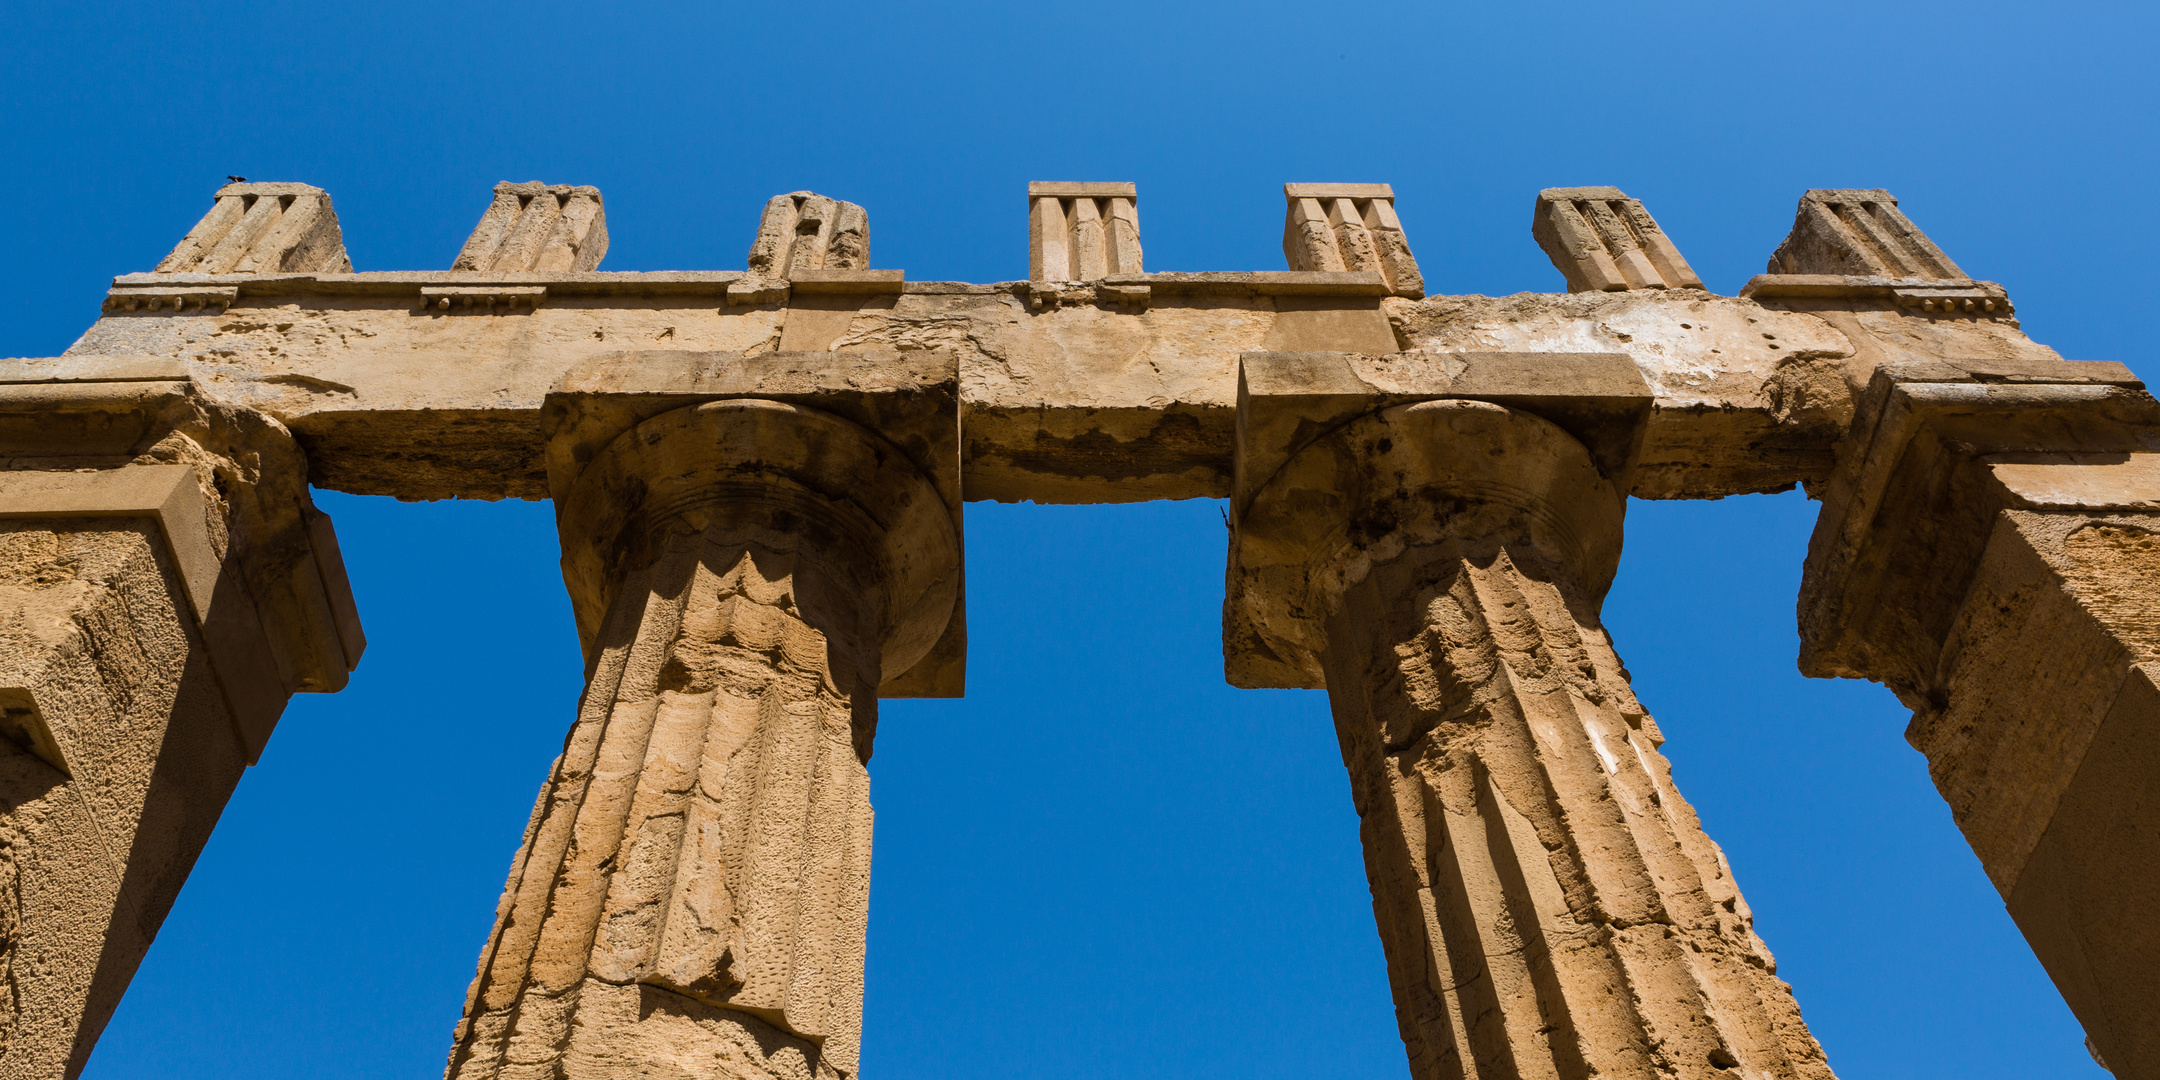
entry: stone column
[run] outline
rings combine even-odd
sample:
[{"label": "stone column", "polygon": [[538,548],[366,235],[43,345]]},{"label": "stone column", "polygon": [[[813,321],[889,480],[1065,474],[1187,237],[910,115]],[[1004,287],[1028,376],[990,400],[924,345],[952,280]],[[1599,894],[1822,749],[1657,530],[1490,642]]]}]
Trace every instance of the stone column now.
[{"label": "stone column", "polygon": [[67,357],[0,363],[0,707],[0,1015],[0,1077],[72,1077],[81,1070],[245,768],[257,759],[291,692],[339,690],[364,646],[330,523],[308,500],[305,460],[287,431],[271,419],[207,399],[177,363],[149,358]]},{"label": "stone column", "polygon": [[1863,397],[1811,540],[1799,607],[1802,670],[1810,676],[1869,678],[1889,686],[1914,713],[1906,738],[1927,757],[1931,775],[2012,916],[2085,1028],[2094,1054],[2119,1077],[2160,1078],[2160,404],[2118,363],[1959,361],[1891,364],[1879,369]]},{"label": "stone column", "polygon": [[854,1076],[860,1020],[872,826],[867,777],[880,684],[918,665],[948,630],[958,595],[959,546],[954,508],[923,468],[884,435],[825,410],[769,400],[721,400],[596,425],[589,400],[557,394],[550,410],[584,409],[584,422],[561,420],[553,466],[566,576],[587,645],[590,677],[575,725],[539,799],[457,1034],[448,1074],[455,1078],[690,1076],[803,1080]]},{"label": "stone column", "polygon": [[1637,702],[1597,615],[1619,555],[1624,499],[1583,442],[1531,412],[1485,401],[1434,400],[1386,406],[1328,429],[1289,455],[1252,441],[1290,429],[1265,414],[1284,407],[1250,392],[1240,397],[1243,466],[1283,461],[1272,473],[1240,472],[1227,617],[1234,672],[1243,653],[1265,655],[1292,684],[1327,687],[1350,780],[1399,1021],[1415,1080],[1546,1077],[1827,1078],[1832,1075],[1762,941],[1723,857],[1674,786],[1656,725]]}]

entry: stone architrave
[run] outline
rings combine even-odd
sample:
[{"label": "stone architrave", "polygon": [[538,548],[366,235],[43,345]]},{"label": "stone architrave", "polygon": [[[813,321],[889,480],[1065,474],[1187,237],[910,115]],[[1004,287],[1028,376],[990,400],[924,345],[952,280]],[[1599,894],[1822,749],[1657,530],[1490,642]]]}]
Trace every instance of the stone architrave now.
[{"label": "stone architrave", "polygon": [[[1246,354],[1242,373],[1238,480],[1225,620],[1231,681],[1327,688],[1347,768],[1412,1078],[1829,1078],[1831,1073],[1761,939],[1723,857],[1674,786],[1656,725],[1636,700],[1597,615],[1620,554],[1624,473],[1650,394],[1620,357],[1358,357],[1339,354]],[[1420,389],[1479,398],[1420,400]]]},{"label": "stone architrave", "polygon": [[2124,1080],[2160,1077],[2160,776],[2160,493],[2160,406],[2126,368],[2114,363],[1960,361],[1898,363],[1879,368],[1857,414],[1838,470],[1822,491],[1824,506],[1809,548],[1799,607],[1802,671],[1809,676],[1866,678],[1884,683],[1915,713],[1906,738],[1927,757],[1931,776],[2011,914],[2083,1025],[2096,1056]]},{"label": "stone architrave", "polygon": [[944,668],[945,692],[957,692],[960,565],[956,372],[951,358],[886,354],[709,356],[679,370],[680,355],[615,357],[570,376],[549,399],[550,463],[568,583],[592,674],[577,720],[541,795],[460,1024],[448,1072],[454,1080],[560,1075],[589,1080],[664,1075],[801,1080],[854,1077],[857,1067],[872,824],[867,775],[879,693],[927,692],[917,668]]},{"label": "stone architrave", "polygon": [[215,403],[172,361],[141,357],[77,357],[0,363],[0,368],[0,666],[0,1077],[73,1077],[81,1070],[246,766],[256,761],[291,693],[339,690],[365,647],[330,523],[309,501],[304,458],[285,428],[260,414]]}]

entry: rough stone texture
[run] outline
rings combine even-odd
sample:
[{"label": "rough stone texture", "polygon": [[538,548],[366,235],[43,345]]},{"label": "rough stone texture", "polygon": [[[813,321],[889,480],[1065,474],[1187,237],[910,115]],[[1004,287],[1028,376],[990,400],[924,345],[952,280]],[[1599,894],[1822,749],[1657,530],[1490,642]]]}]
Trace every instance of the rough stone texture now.
[{"label": "rough stone texture", "polygon": [[536,271],[575,272],[596,270],[609,245],[600,190],[589,186],[549,185],[536,181],[523,183],[502,182],[495,186],[493,200],[453,264],[453,270],[500,272]]},{"label": "rough stone texture", "polygon": [[364,647],[328,522],[307,500],[304,462],[289,435],[273,421],[205,399],[172,363],[78,360],[0,369],[0,645],[0,876],[0,1076],[61,1077],[78,1073],[173,901],[243,768],[255,759],[291,692],[338,690]]},{"label": "rough stone texture", "polygon": [[[293,433],[317,485],[403,497],[556,498],[569,588],[593,676],[576,726],[537,809],[459,1035],[452,1073],[476,1076],[843,1076],[854,1072],[874,697],[959,694],[966,661],[959,530],[962,499],[1104,502],[1230,496],[1233,524],[1225,671],[1240,686],[1330,686],[1413,1070],[1420,1076],[1828,1076],[1716,852],[1677,793],[1597,619],[1617,553],[1621,497],[1709,497],[1806,485],[1826,502],[1801,614],[1809,673],[1879,677],[1916,708],[1912,737],[2021,925],[2118,1075],[2151,1077],[2160,935],[2154,935],[2160,639],[2150,597],[2160,558],[2160,412],[2119,365],[2071,365],[2022,334],[2004,288],[1965,276],[1878,192],[1810,192],[1772,266],[1734,298],[1707,293],[1639,204],[1610,188],[1547,191],[1534,230],[1579,293],[1427,298],[1385,185],[1286,184],[1285,272],[1142,273],[1131,185],[1031,184],[1031,281],[985,284],[907,282],[902,271],[870,269],[863,209],[801,191],[768,205],[745,272],[599,273],[600,205],[571,189],[503,188],[456,271],[355,274],[324,256],[328,200],[302,184],[235,187],[159,272],[116,278],[99,320],[63,358],[14,363],[19,401],[75,400],[87,378],[106,417],[170,399]],[[32,460],[0,476],[0,503],[130,508],[78,556],[65,529],[0,548],[0,570],[40,581],[47,565],[162,567],[104,572],[162,611],[219,577],[222,532],[172,528],[188,507],[247,497],[253,481],[201,491],[134,461],[144,423],[85,423],[85,409],[38,407],[1,419],[124,477],[124,492]],[[243,628],[213,618],[199,627],[239,748],[199,771],[217,800],[273,722],[295,667],[244,679]],[[38,930],[42,839],[29,816],[0,818],[0,971],[23,972]],[[0,734],[29,771],[74,767],[71,723],[21,680],[0,687]],[[293,625],[284,576],[239,562],[269,626]],[[189,685],[152,664],[119,685]]]},{"label": "rough stone texture", "polygon": [[1539,193],[1533,221],[1533,236],[1566,279],[1570,292],[1615,291],[1649,288],[1702,288],[1702,282],[1640,202],[1611,187],[1549,188]]},{"label": "rough stone texture", "polygon": [[[1240,473],[1225,624],[1249,623],[1258,633],[1226,649],[1263,649],[1284,666],[1324,677],[1350,777],[1399,1020],[1414,1077],[1831,1077],[1719,853],[1673,785],[1656,726],[1635,700],[1596,615],[1618,557],[1623,498],[1594,462],[1601,455],[1552,423],[1493,402],[1444,400],[1386,406],[1304,443],[1278,470]],[[1263,422],[1284,401],[1249,393],[1242,432],[1281,432],[1292,424]],[[1311,397],[1286,403],[1302,419]]]},{"label": "rough stone texture", "polygon": [[2085,1027],[2097,1055],[2120,1077],[2160,1078],[2160,932],[2160,845],[2150,824],[2160,809],[2160,774],[2150,748],[2160,744],[2160,710],[2149,665],[2160,658],[2160,553],[2160,406],[2120,364],[1966,362],[1894,364],[1877,371],[1811,541],[1800,603],[1803,671],[1810,675],[1872,678],[1891,687],[1916,714],[1907,733],[2011,913]]},{"label": "rough stone texture", "polygon": [[[785,366],[728,388],[726,371],[657,379],[631,359],[571,379],[551,400],[551,478],[565,550],[564,569],[593,671],[579,717],[536,808],[458,1031],[451,1078],[688,1076],[830,1078],[856,1074],[871,833],[867,775],[879,685],[933,657],[960,600],[958,504],[917,461],[942,449],[946,487],[958,478],[955,407],[953,369],[915,384],[820,391],[828,371]],[[769,397],[722,397],[730,389],[814,400],[877,425]]]},{"label": "rough stone texture", "polygon": [[1885,190],[1814,189],[1803,194],[1792,231],[1768,261],[1770,274],[1871,276],[1947,280],[1970,280],[1968,276],[1898,209],[1897,199]]},{"label": "rough stone texture", "polygon": [[1329,272],[1375,272],[1381,274],[1394,294],[1414,298],[1424,295],[1423,279],[1394,208],[1392,188],[1386,184],[1289,183],[1284,186],[1287,205],[1283,246],[1288,265],[1294,271]]},{"label": "rough stone texture", "polygon": [[969,498],[1087,503],[1220,496],[1228,492],[1238,353],[1255,350],[1621,353],[1635,361],[1658,395],[1636,494],[1646,497],[1706,497],[1779,488],[1827,477],[1855,390],[1879,361],[1983,355],[2055,358],[2006,318],[1916,314],[1893,304],[1816,299],[1742,300],[1686,290],[1485,297],[1388,298],[1379,276],[1343,274],[1151,274],[1105,278],[1106,285],[1149,289],[1144,309],[1107,301],[1094,286],[1059,291],[1068,301],[1033,307],[1021,282],[997,286],[864,282],[775,302],[729,306],[725,292],[740,273],[504,275],[548,290],[545,306],[498,307],[486,318],[425,303],[422,290],[454,284],[455,274],[379,274],[271,279],[123,277],[115,296],[221,286],[236,291],[232,308],[110,310],[70,351],[177,358],[216,393],[279,417],[304,442],[319,486],[407,498],[543,496],[539,401],[563,373],[595,356],[631,348],[758,355],[772,351],[950,351],[961,367]]},{"label": "rough stone texture", "polygon": [[1072,182],[1031,182],[1029,186],[1030,281],[1089,282],[1114,274],[1137,274],[1144,271],[1137,212],[1137,187],[1129,183]]},{"label": "rough stone texture", "polygon": [[773,197],[765,208],[747,260],[751,276],[784,279],[806,270],[862,270],[870,268],[869,231],[866,211],[860,205],[831,199],[805,190]]},{"label": "rough stone texture", "polygon": [[254,274],[259,273],[351,272],[352,266],[344,248],[339,224],[327,192],[301,183],[232,183],[218,189],[212,209],[155,268],[158,273]]}]

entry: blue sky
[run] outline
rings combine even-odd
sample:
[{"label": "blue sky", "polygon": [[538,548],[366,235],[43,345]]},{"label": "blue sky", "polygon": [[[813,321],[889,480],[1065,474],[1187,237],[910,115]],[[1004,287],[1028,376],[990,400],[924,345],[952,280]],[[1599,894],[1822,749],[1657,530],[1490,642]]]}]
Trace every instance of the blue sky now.
[{"label": "blue sky", "polygon": [[[598,185],[613,242],[604,269],[739,269],[765,198],[807,187],[870,209],[873,263],[921,280],[1025,277],[1024,183],[1034,178],[1137,181],[1150,270],[1278,269],[1282,181],[1388,181],[1431,290],[1495,294],[1562,287],[1528,232],[1539,187],[1611,183],[1644,200],[1713,290],[1731,292],[1764,265],[1806,187],[1884,186],[1957,262],[2007,286],[2029,333],[2075,359],[2121,360],[2143,374],[2156,220],[2136,193],[2155,171],[2155,14],[2149,5],[1357,5],[526,4],[17,4],[0,55],[15,256],[0,262],[0,355],[53,355],[93,320],[107,278],[151,267],[198,218],[225,174],[316,183],[332,192],[358,270],[446,268],[500,179]],[[1392,1077],[1404,1072],[1332,725],[1321,693],[1233,691],[1221,682],[1218,623],[1225,535],[1216,504],[1204,501],[1095,508],[969,505],[970,663],[966,700],[885,703],[872,773],[878,818],[863,1059],[866,1080],[998,1077]],[[534,793],[570,721],[581,674],[547,504],[398,503],[327,493],[372,645],[349,690],[294,700],[260,765],[248,774],[85,1075],[93,1079],[435,1076]],[[1636,504],[1606,620],[1710,834],[1723,845],[1788,980],[1841,1077],[2097,1077],[2075,1023],[2026,949],[1902,736],[1906,713],[1878,686],[1799,679],[1792,603],[1815,505],[1794,493],[1704,503]]]}]

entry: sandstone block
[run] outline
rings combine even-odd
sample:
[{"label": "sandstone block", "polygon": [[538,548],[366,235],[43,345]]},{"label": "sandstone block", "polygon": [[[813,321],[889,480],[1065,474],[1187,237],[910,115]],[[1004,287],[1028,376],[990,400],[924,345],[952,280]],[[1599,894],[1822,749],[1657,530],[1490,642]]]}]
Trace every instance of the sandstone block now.
[{"label": "sandstone block", "polygon": [[1533,236],[1564,276],[1570,292],[1613,291],[1648,288],[1702,288],[1702,282],[1641,203],[1613,187],[1547,188],[1538,195],[1533,222]]},{"label": "sandstone block", "polygon": [[1285,183],[1287,205],[1283,248],[1291,270],[1319,272],[1374,272],[1382,274],[1393,294],[1412,297],[1424,295],[1424,283],[1395,210],[1392,188],[1386,184]]},{"label": "sandstone block", "polygon": [[1915,278],[1964,281],[1970,278],[1899,210],[1896,197],[1882,189],[1813,189],[1802,195],[1792,231],[1770,258],[1768,273]]},{"label": "sandstone block", "polygon": [[1099,182],[1037,182],[1029,184],[1030,224],[1030,280],[1046,282],[1091,282],[1111,275],[1143,273],[1143,261],[1138,220],[1136,186],[1129,183]]},{"label": "sandstone block", "polygon": [[307,499],[306,465],[288,431],[257,413],[216,403],[174,362],[160,357],[78,357],[0,363],[0,522],[0,1076],[70,1077],[78,1073],[196,859],[243,769],[257,759],[291,693],[339,690],[365,646],[330,523]]},{"label": "sandstone block", "polygon": [[752,276],[784,280],[801,270],[868,270],[870,261],[868,215],[862,206],[803,191],[773,197],[766,206],[747,261]]},{"label": "sandstone block", "polygon": [[536,271],[589,271],[598,267],[609,244],[600,190],[590,186],[550,185],[535,181],[522,183],[502,182],[495,186],[493,200],[454,261],[453,270],[505,272]]},{"label": "sandstone block", "polygon": [[2111,1070],[2123,1077],[2160,1077],[2160,979],[2160,873],[2149,822],[2160,797],[2144,764],[2160,729],[2149,667],[2160,655],[2160,406],[2121,364],[2024,361],[1909,362],[1880,367],[1861,404],[1809,547],[1799,606],[1803,673],[1881,681],[1915,712],[1907,734],[2013,916]]},{"label": "sandstone block", "polygon": [[233,183],[220,188],[210,211],[155,268],[158,273],[209,273],[348,272],[352,269],[329,194],[320,188],[298,183]]}]

